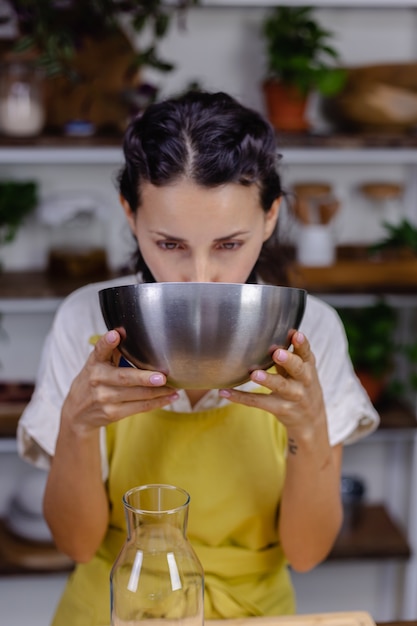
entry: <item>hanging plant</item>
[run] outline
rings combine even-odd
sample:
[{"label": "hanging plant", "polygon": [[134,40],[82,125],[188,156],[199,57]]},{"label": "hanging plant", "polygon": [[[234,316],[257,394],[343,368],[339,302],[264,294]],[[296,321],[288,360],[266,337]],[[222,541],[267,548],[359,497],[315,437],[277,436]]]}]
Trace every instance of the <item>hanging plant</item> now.
[{"label": "hanging plant", "polygon": [[150,66],[162,71],[171,71],[174,66],[170,61],[161,57],[158,50],[158,42],[167,35],[173,16],[183,17],[187,8],[198,3],[198,0],[174,0],[169,3],[158,0],[10,0],[16,17],[19,33],[14,49],[19,52],[36,51],[39,55],[39,62],[49,76],[65,73],[74,74],[73,60],[82,43],[84,38],[103,39],[122,30],[121,23],[126,19],[136,33],[142,33],[146,30],[150,38],[149,43],[135,54],[133,61],[134,67]]}]

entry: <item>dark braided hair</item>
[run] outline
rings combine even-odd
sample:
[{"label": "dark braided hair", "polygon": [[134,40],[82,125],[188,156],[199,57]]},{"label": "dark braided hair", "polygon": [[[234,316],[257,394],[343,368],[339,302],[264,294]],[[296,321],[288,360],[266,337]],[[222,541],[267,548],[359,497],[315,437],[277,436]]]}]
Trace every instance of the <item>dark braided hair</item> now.
[{"label": "dark braided hair", "polygon": [[[134,214],[141,205],[141,186],[144,181],[157,186],[163,186],[182,179],[189,179],[201,186],[209,188],[229,183],[235,183],[247,186],[254,184],[258,185],[261,206],[265,213],[269,211],[274,200],[283,195],[277,164],[278,160],[275,132],[270,124],[258,113],[242,105],[226,93],[187,92],[184,96],[163,101],[149,106],[142,115],[133,120],[126,131],[123,146],[125,163],[118,177],[119,191],[128,203]],[[282,259],[273,260],[270,255],[277,256],[276,232],[264,245],[259,259],[254,270],[268,282],[275,275],[275,282],[285,283],[285,269]],[[154,280],[139,251],[136,256],[136,270],[142,272],[145,280]]]}]

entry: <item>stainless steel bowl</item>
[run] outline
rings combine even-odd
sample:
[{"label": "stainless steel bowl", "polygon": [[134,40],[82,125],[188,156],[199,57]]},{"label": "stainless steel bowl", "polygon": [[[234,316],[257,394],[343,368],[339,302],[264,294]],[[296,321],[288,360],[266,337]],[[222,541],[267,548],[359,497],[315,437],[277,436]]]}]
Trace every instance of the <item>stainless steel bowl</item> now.
[{"label": "stainless steel bowl", "polygon": [[278,347],[288,347],[292,330],[298,328],[304,314],[306,295],[305,290],[285,287],[247,284],[205,283],[147,283],[107,288],[99,292],[100,306],[108,329],[117,329],[123,337],[119,350],[130,363],[139,368],[163,372],[167,376],[168,384],[177,388],[193,389],[225,388],[239,385],[248,380],[251,371],[258,368],[266,369],[272,365],[272,353]]}]

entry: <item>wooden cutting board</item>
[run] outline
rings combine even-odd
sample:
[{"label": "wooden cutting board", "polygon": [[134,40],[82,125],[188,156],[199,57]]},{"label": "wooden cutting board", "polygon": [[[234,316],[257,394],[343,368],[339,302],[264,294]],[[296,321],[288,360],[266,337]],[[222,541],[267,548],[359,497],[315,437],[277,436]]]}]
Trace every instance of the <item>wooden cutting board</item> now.
[{"label": "wooden cutting board", "polygon": [[374,621],[368,612],[361,611],[347,612],[309,614],[277,617],[259,617],[222,620],[205,620],[211,626],[293,626],[376,626]]}]

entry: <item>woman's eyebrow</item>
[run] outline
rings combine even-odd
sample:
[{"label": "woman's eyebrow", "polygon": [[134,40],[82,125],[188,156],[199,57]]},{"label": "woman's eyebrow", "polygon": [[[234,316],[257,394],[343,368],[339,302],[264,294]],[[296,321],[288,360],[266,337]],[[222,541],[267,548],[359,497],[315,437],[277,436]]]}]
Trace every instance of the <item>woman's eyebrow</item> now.
[{"label": "woman's eyebrow", "polygon": [[249,229],[248,231],[237,231],[232,233],[225,236],[220,237],[215,239],[214,241],[219,242],[235,238],[240,236],[249,234],[250,233]]},{"label": "woman's eyebrow", "polygon": [[[151,233],[161,237],[165,239],[170,239],[168,240],[185,243],[188,241],[184,238],[169,234],[162,231],[151,231]],[[249,234],[250,232],[249,230],[245,231],[243,230],[241,231],[237,231],[227,235],[220,237],[214,239],[215,242],[220,242],[235,238],[241,236]]]},{"label": "woman's eyebrow", "polygon": [[174,241],[183,242],[187,241],[183,238],[177,236],[162,232],[163,231],[150,231],[150,233],[161,237],[165,239],[168,239]]}]

